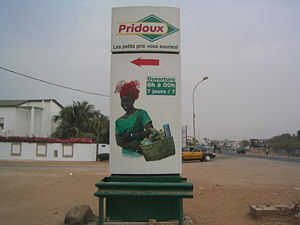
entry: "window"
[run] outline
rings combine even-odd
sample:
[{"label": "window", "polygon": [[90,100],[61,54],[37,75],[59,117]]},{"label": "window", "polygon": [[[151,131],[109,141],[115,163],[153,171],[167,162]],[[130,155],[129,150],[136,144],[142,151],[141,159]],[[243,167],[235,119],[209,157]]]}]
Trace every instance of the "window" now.
[{"label": "window", "polygon": [[182,148],[182,151],[185,152],[191,152],[190,148]]},{"label": "window", "polygon": [[4,129],[4,118],[2,117],[0,117],[0,129]]}]

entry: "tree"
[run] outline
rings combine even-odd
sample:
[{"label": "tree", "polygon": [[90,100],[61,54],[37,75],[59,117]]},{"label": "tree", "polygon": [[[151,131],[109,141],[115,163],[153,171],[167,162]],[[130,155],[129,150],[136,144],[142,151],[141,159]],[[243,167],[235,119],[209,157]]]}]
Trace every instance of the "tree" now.
[{"label": "tree", "polygon": [[250,146],[250,142],[247,140],[242,140],[240,143],[241,148],[242,147],[245,147]]},{"label": "tree", "polygon": [[96,120],[94,120],[93,125],[93,132],[91,133],[95,134],[95,137],[92,139],[99,143],[104,143],[109,144],[109,121],[108,117],[104,115],[99,112],[97,112],[96,115]]},{"label": "tree", "polygon": [[300,139],[299,141],[298,137],[292,136],[290,134],[286,133],[278,136],[272,137],[269,142],[270,146],[274,149],[300,149]]},{"label": "tree", "polygon": [[73,102],[73,105],[66,107],[60,111],[58,115],[54,116],[53,121],[59,123],[55,131],[52,136],[56,138],[66,139],[71,138],[91,138],[94,142],[98,141],[99,136],[99,142],[108,143],[109,138],[109,121],[107,117],[103,115],[98,111],[95,110],[93,105],[90,104],[86,101],[80,102],[76,101],[78,102]]}]

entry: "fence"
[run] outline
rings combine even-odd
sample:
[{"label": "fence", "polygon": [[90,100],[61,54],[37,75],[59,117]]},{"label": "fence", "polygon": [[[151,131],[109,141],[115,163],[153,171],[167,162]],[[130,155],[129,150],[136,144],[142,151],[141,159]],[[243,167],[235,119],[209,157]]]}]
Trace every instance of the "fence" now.
[{"label": "fence", "polygon": [[[45,161],[49,160],[54,161],[96,161],[96,152],[97,144],[93,143],[89,144],[75,143],[38,143],[16,142],[0,142],[0,160],[38,160]],[[104,153],[109,153],[109,146],[105,144],[99,144],[99,154]]]}]

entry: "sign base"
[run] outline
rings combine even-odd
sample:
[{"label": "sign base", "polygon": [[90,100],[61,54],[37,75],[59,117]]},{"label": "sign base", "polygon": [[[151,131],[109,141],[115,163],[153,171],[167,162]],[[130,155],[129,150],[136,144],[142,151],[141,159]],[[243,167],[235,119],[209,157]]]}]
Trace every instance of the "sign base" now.
[{"label": "sign base", "polygon": [[[99,199],[99,225],[109,224],[112,222],[147,222],[152,219],[159,222],[168,221],[183,225],[183,198],[193,198],[193,183],[187,183],[187,179],[183,178],[178,175],[141,175],[137,176],[125,175],[113,175],[109,177],[106,177],[95,185],[99,188],[95,194]],[[105,213],[104,210],[104,198],[105,202]]]}]

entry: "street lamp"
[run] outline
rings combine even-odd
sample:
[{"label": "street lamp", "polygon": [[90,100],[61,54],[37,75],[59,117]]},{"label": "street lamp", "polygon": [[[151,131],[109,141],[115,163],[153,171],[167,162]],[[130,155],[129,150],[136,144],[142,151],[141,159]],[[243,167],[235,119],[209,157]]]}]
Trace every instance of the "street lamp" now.
[{"label": "street lamp", "polygon": [[100,120],[102,116],[100,112],[102,110],[97,110],[96,116],[97,118],[97,135],[96,139],[97,138],[96,153],[96,161],[99,161],[99,156],[98,158],[99,152],[99,134],[100,124]]},{"label": "street lamp", "polygon": [[192,102],[193,106],[193,136],[194,134],[193,145],[195,146],[196,139],[195,136],[195,117],[194,106],[194,95],[196,87],[202,82],[208,79],[208,77],[206,76],[202,78],[195,86],[193,90],[193,96],[192,100],[193,100]]}]

